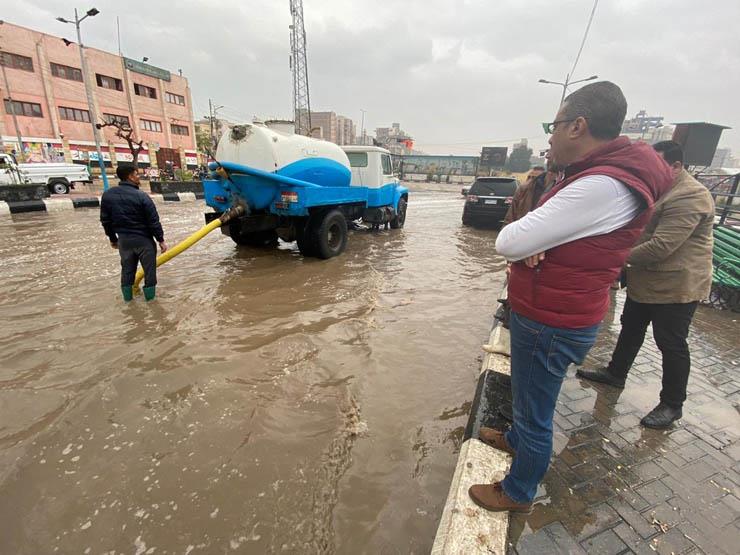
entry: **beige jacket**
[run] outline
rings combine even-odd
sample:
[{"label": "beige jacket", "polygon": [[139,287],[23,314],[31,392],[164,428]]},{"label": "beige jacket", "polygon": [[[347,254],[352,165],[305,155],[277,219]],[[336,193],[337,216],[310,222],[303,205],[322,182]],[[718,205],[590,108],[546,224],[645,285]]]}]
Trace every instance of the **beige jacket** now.
[{"label": "beige jacket", "polygon": [[651,304],[687,303],[706,299],[710,293],[712,274],[713,225],[715,211],[714,202],[707,188],[692,177],[685,169],[675,178],[673,188],[656,203],[654,214],[627,260],[627,295],[634,301]]}]

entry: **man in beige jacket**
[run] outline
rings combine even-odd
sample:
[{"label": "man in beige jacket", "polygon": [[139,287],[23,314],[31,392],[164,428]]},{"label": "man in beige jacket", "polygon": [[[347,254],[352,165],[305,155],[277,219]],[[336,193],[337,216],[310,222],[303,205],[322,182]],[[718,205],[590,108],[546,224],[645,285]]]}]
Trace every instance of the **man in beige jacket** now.
[{"label": "man in beige jacket", "polygon": [[623,388],[630,368],[644,341],[647,326],[652,322],[655,341],[662,354],[663,377],[659,405],[641,420],[642,425],[652,428],[665,428],[682,416],[682,405],[685,400],[690,367],[690,356],[687,341],[690,324],[699,301],[708,297],[711,288],[714,208],[714,202],[707,188],[693,178],[683,167],[683,153],[680,145],[672,141],[663,141],[653,146],[671,166],[674,174],[674,186],[656,205],[654,214],[627,260],[627,297],[621,319],[622,326],[617,345],[607,368],[582,369],[577,372],[578,377]]}]

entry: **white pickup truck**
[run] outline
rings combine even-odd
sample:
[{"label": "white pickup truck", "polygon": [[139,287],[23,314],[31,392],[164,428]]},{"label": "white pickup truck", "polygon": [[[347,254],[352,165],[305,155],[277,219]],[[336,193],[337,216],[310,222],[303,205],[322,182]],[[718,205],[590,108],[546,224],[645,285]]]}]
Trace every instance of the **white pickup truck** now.
[{"label": "white pickup truck", "polygon": [[47,163],[17,164],[13,156],[5,153],[0,153],[0,185],[41,183],[46,185],[51,193],[58,194],[66,194],[78,182],[91,183],[91,178],[87,167],[83,165],[60,163]]}]

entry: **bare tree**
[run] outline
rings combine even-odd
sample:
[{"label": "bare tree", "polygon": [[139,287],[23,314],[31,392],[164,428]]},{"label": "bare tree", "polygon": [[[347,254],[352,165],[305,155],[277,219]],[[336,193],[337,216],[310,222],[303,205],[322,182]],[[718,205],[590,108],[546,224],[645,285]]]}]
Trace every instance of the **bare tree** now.
[{"label": "bare tree", "polygon": [[110,119],[101,123],[96,124],[96,128],[101,129],[107,127],[111,127],[115,129],[115,135],[126,142],[132,154],[134,166],[138,168],[138,159],[139,155],[144,148],[144,140],[137,140],[134,136],[134,130],[127,121],[123,120],[117,119]]}]

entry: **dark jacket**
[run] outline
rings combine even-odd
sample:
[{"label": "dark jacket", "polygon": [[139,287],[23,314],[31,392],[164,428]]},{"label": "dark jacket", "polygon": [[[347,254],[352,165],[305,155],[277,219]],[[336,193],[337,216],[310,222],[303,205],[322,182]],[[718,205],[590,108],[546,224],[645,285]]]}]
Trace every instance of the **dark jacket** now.
[{"label": "dark jacket", "polygon": [[103,194],[100,206],[100,219],[106,234],[112,243],[117,243],[119,235],[136,235],[154,239],[158,242],[165,241],[157,210],[149,195],[141,191],[134,184],[127,182],[121,182],[118,186],[111,188]]},{"label": "dark jacket", "polygon": [[645,208],[637,217],[620,229],[601,235],[586,237],[547,250],[545,259],[534,269],[528,268],[523,261],[513,263],[509,287],[509,297],[513,311],[548,326],[571,329],[588,327],[600,323],[608,309],[610,285],[619,275],[631,250],[652,215],[655,203],[670,190],[673,181],[669,166],[652,147],[643,142],[632,143],[627,137],[620,137],[598,148],[582,159],[565,168],[564,179],[541,198],[540,207],[572,182],[589,175],[607,175],[620,181],[642,200]]}]

